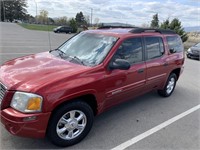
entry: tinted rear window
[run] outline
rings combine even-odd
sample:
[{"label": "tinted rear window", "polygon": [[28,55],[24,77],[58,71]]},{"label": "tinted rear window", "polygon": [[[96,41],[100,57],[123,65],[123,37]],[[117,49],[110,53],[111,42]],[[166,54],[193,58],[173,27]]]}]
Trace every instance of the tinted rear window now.
[{"label": "tinted rear window", "polygon": [[169,36],[167,37],[167,41],[169,48],[169,49],[173,49],[177,52],[182,52],[184,50],[181,38],[177,36]]},{"label": "tinted rear window", "polygon": [[163,43],[162,38],[158,37],[145,37],[146,49],[147,57],[146,55],[147,59],[152,59],[157,58],[163,55],[164,51],[164,47]]}]

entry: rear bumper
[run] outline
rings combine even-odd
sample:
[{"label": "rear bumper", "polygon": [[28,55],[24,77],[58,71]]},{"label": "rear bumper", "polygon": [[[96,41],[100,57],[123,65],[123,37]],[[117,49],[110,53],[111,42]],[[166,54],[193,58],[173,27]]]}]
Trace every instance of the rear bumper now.
[{"label": "rear bumper", "polygon": [[180,72],[180,76],[182,74],[184,70],[184,66],[182,66]]},{"label": "rear bumper", "polygon": [[47,127],[49,118],[51,114],[52,113],[45,113],[29,114],[25,114],[17,111],[11,108],[6,108],[8,109],[1,110],[0,114],[1,118],[1,122],[3,125],[11,134],[19,136],[35,138],[41,138],[45,137]]}]

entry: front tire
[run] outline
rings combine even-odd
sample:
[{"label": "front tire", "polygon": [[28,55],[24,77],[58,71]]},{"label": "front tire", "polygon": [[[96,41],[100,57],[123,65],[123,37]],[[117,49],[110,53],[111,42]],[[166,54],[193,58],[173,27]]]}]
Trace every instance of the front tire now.
[{"label": "front tire", "polygon": [[173,92],[175,88],[177,79],[177,77],[175,73],[171,73],[170,76],[169,76],[165,86],[163,90],[158,90],[158,94],[161,96],[165,97],[169,97]]},{"label": "front tire", "polygon": [[93,123],[94,115],[91,107],[86,103],[81,101],[76,101],[78,102],[73,102],[65,105],[55,111],[50,120],[47,132],[47,136],[53,144],[64,147],[73,145],[79,142],[83,139],[84,139],[91,129]]}]

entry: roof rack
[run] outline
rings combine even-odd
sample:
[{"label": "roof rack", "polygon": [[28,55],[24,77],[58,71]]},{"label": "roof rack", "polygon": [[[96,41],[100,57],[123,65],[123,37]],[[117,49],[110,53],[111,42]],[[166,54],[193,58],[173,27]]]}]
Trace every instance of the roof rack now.
[{"label": "roof rack", "polygon": [[120,28],[136,28],[138,27],[130,26],[115,26],[110,25],[106,26],[102,26],[97,29],[107,29]]},{"label": "roof rack", "polygon": [[129,32],[134,33],[138,33],[147,32],[145,33],[157,32],[163,34],[176,34],[173,30],[165,29],[161,29],[147,28],[135,28],[129,31]]}]

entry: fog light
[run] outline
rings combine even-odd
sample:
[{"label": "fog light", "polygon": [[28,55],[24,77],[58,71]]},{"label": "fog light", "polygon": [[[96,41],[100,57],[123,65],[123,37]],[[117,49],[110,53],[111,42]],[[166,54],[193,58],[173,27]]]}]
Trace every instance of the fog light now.
[{"label": "fog light", "polygon": [[22,120],[25,121],[31,121],[36,120],[37,117],[35,116],[28,116],[30,117],[26,117]]}]

